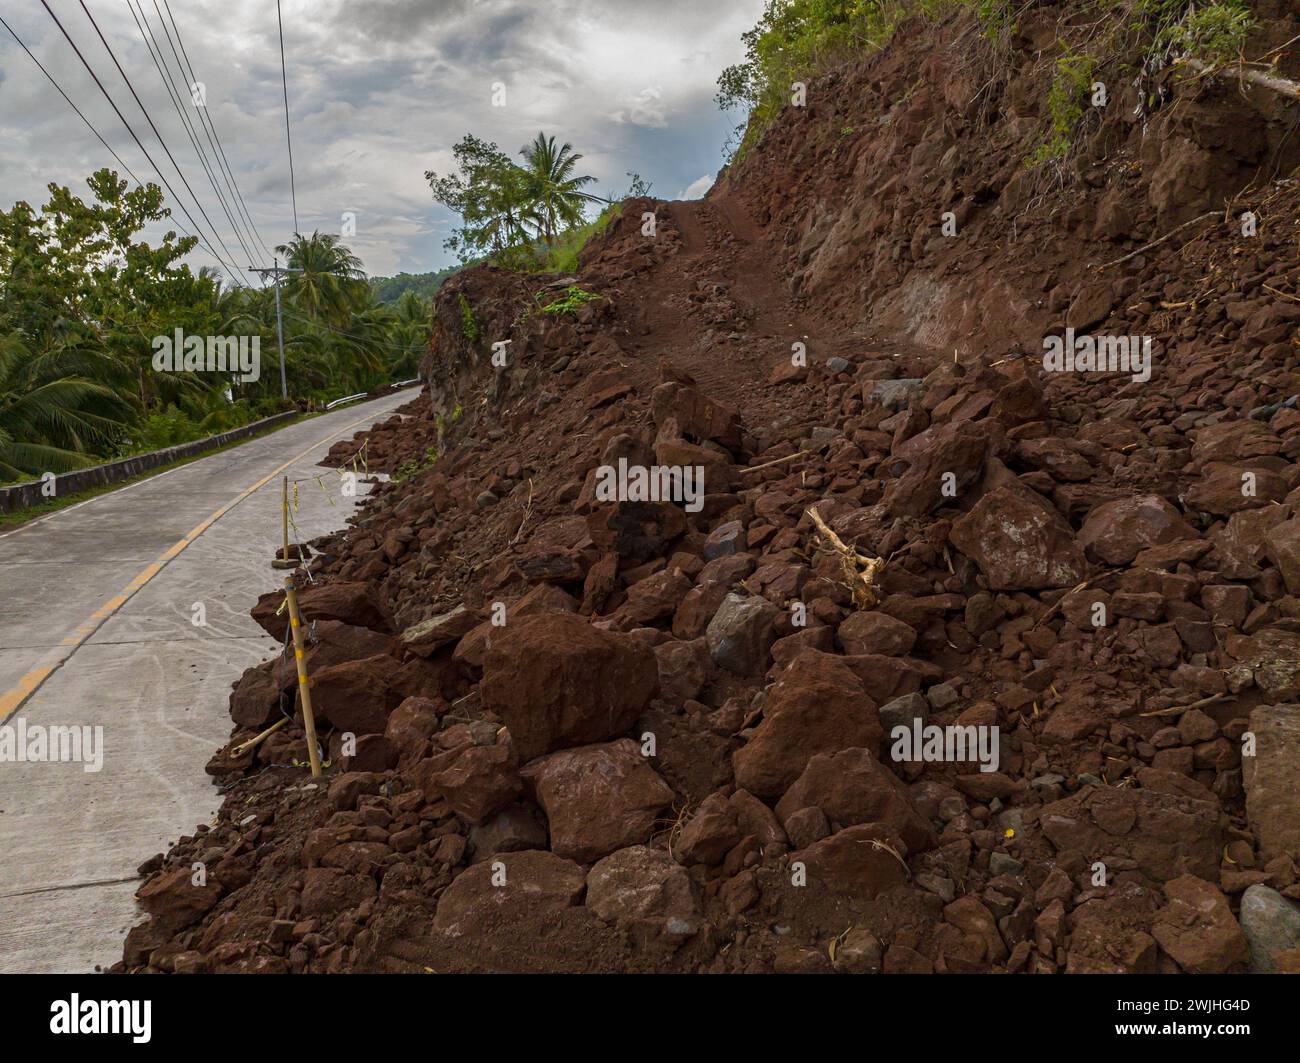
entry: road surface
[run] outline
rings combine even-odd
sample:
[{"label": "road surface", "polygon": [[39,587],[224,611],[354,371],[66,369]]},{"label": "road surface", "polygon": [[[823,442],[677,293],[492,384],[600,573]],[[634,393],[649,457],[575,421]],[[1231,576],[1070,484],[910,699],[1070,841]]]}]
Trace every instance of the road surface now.
[{"label": "road surface", "polygon": [[141,918],[134,901],[137,865],[216,813],[219,794],[202,768],[231,732],[227,708],[231,684],[245,669],[277,651],[277,644],[247,616],[257,597],[283,579],[269,564],[280,539],[280,479],[323,476],[329,497],[313,482],[301,484],[295,522],[305,540],[341,527],[357,500],[341,497],[338,473],[316,467],[331,443],[390,415],[416,394],[411,390],[327,413],[0,533],[0,717],[14,736],[53,726],[102,726],[102,767],[93,772],[93,742],[79,763],[0,759],[0,972],[84,972],[119,960],[124,933]]}]

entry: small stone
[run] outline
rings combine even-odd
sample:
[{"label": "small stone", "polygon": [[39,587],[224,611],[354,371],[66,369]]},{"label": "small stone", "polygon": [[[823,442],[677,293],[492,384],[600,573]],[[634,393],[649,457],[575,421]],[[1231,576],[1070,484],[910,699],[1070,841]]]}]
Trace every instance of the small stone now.
[{"label": "small stone", "polygon": [[934,710],[939,711],[954,703],[959,697],[957,689],[950,683],[942,683],[932,687],[925,693],[930,705]]}]

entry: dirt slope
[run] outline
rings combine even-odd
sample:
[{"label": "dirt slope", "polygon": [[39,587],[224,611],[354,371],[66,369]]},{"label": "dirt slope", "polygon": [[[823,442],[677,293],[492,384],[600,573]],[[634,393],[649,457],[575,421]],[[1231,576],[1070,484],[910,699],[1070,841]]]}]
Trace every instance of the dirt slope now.
[{"label": "dirt slope", "polygon": [[[325,786],[305,780],[296,722],[236,759],[221,750],[208,767],[230,790],[219,822],[150,863],[140,900],[152,916],[127,938],[124,967],[155,970],[1220,971],[1298,967],[1296,941],[1263,938],[1261,910],[1296,921],[1300,676],[1300,411],[1278,404],[1300,391],[1294,112],[1225,83],[1171,84],[1167,106],[1135,125],[1122,102],[1089,127],[1066,172],[1024,166],[1045,38],[1069,28],[1070,5],[1026,18],[1005,75],[963,17],[829,74],[699,203],[628,202],[611,230],[584,251],[578,277],[535,278],[484,267],[456,275],[439,292],[426,391],[403,415],[332,452],[332,460],[398,473],[350,529],[321,542],[303,604],[314,625],[308,665],[332,763]],[[1043,372],[1044,340],[1069,326],[1081,334],[1151,339],[1151,373]],[[291,665],[282,659],[249,671],[232,696],[235,745],[294,709]],[[598,473],[625,467],[702,467],[703,492],[671,501],[601,497]],[[918,721],[990,743],[928,758],[901,755],[895,730]],[[278,595],[268,593],[253,614],[279,636]],[[957,238],[939,234],[940,209],[956,204]],[[857,553],[845,556],[817,528],[811,510]],[[576,286],[599,297],[547,313]],[[1262,31],[1281,45],[1286,17]]]}]

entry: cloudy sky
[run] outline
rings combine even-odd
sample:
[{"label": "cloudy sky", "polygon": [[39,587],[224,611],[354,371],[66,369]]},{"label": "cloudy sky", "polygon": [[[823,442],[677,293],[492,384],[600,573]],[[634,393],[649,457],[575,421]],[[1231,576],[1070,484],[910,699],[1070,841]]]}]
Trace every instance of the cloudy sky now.
[{"label": "cloudy sky", "polygon": [[[299,230],[341,232],[345,213],[354,215],[355,235],[347,239],[372,275],[435,270],[453,261],[441,245],[456,219],[433,201],[423,172],[452,170],[451,146],[469,131],[513,153],[542,129],[574,144],[601,195],[623,193],[631,170],[653,182],[653,194],[669,199],[702,195],[722,162],[721,146],[739,116],[720,113],[713,99],[717,74],[742,56],[740,36],[760,15],[763,0],[282,0]],[[273,248],[293,232],[275,5],[268,0],[169,0],[170,10],[243,199],[265,244]],[[103,165],[121,169],[14,39],[0,26],[0,209],[22,199],[39,207],[51,181],[88,196],[83,178]],[[141,11],[174,70],[163,0],[84,0],[227,248],[233,266],[248,265],[136,23]],[[0,14],[139,178],[162,183],[45,8],[35,0],[0,0]],[[78,0],[47,1],[204,232],[209,232]],[[505,106],[493,106],[493,85],[504,85]],[[213,263],[201,247],[191,258],[195,266]],[[178,223],[193,228],[168,196]]]}]

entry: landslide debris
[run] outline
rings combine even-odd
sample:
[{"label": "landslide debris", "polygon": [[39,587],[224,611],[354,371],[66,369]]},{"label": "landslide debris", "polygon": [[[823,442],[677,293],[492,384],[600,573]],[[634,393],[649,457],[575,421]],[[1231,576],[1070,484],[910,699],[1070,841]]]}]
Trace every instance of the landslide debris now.
[{"label": "landslide debris", "polygon": [[[583,251],[577,276],[539,278],[481,266],[454,276],[440,289],[424,393],[388,421],[332,449],[329,462],[389,473],[347,529],[318,541],[301,604],[311,624],[307,661],[331,770],[318,786],[305,774],[292,658],[250,668],[231,694],[232,740],[207,767],[227,792],[219,817],[147,864],[140,899],[150,917],[127,936],[122,968],[168,971],[1208,972],[1300,969],[1300,462],[1299,178],[1293,107],[1224,78],[1170,83],[1163,108],[1135,117],[1124,87],[1062,166],[1025,163],[1054,59],[1047,47],[1084,5],[1030,9],[1005,54],[993,53],[965,13],[810,83],[806,110],[785,114],[699,203],[628,200],[611,230]],[[1151,374],[1043,372],[1044,336],[1091,333],[1151,338]],[[603,498],[599,469],[701,466],[704,490],[694,499]],[[986,736],[990,745],[925,756],[925,727]],[[873,567],[865,598],[818,521]],[[252,613],[272,636],[284,637],[273,592]],[[296,720],[236,757],[231,750],[286,714]],[[543,312],[575,284],[593,295],[562,314]],[[1261,5],[1265,47],[1289,36]],[[897,756],[899,730],[922,738],[909,760]],[[940,236],[939,214],[955,209],[959,236]],[[1223,215],[1161,237],[1211,209]]]}]

